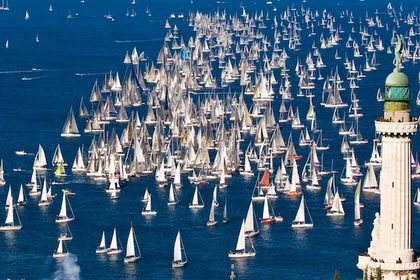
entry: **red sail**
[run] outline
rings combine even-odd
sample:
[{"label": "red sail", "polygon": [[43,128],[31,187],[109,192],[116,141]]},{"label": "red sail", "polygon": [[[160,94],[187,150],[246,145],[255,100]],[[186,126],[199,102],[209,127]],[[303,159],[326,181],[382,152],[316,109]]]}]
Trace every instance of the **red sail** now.
[{"label": "red sail", "polygon": [[269,186],[269,173],[268,169],[265,169],[264,172],[262,179],[260,181],[260,186]]}]

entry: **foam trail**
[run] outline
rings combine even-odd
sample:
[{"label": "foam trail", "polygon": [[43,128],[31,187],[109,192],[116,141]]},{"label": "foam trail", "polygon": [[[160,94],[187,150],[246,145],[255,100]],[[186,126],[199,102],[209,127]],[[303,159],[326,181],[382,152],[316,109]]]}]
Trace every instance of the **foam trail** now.
[{"label": "foam trail", "polygon": [[77,76],[88,76],[103,75],[107,73],[103,72],[89,73],[80,73],[78,72],[74,74]]},{"label": "foam trail", "polygon": [[54,274],[53,279],[56,280],[79,280],[80,278],[80,272],[81,270],[77,263],[77,256],[73,254],[70,253],[68,256],[64,257],[58,269]]},{"label": "foam trail", "polygon": [[4,71],[0,71],[0,74],[15,74],[30,73],[42,71],[44,70],[38,69],[33,69],[31,70],[18,70]]},{"label": "foam trail", "polygon": [[115,43],[130,43],[145,42],[160,41],[163,39],[161,38],[151,38],[153,39],[137,40],[114,40]]},{"label": "foam trail", "polygon": [[28,77],[22,77],[21,80],[26,81],[40,79],[48,77],[50,75],[44,75],[44,76]]}]

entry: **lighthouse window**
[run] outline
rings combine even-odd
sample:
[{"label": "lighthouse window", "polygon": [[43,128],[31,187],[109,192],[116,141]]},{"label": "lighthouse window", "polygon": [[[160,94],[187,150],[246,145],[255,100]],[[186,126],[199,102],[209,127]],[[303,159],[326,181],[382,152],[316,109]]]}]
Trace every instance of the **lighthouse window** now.
[{"label": "lighthouse window", "polygon": [[391,224],[391,229],[393,229],[393,224]]},{"label": "lighthouse window", "polygon": [[394,182],[392,182],[392,188],[394,188]]}]

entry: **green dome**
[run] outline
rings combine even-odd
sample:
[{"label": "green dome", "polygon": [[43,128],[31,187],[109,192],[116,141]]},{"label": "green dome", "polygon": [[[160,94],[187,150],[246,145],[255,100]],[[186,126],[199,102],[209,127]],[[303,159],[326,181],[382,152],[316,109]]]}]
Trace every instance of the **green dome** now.
[{"label": "green dome", "polygon": [[409,87],[409,80],[406,74],[403,73],[396,69],[394,69],[394,70],[391,74],[390,73],[386,79],[385,83],[386,87]]}]

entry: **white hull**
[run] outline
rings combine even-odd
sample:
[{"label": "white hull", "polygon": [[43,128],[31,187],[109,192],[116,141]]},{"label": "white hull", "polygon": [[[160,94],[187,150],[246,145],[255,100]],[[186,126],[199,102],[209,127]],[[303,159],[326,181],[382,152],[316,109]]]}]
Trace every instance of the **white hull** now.
[{"label": "white hull", "polygon": [[68,252],[64,253],[53,253],[53,258],[63,258],[67,256],[68,256]]},{"label": "white hull", "polygon": [[44,202],[40,202],[39,201],[38,206],[43,207],[44,206],[48,206],[53,202],[51,201],[42,201]]},{"label": "white hull", "polygon": [[357,220],[355,220],[354,223],[355,226],[361,226],[363,224],[363,220],[361,219]]},{"label": "white hull", "polygon": [[147,211],[145,210],[141,212],[141,215],[146,216],[156,216],[157,214],[157,212],[155,211]]},{"label": "white hull", "polygon": [[255,236],[259,234],[259,231],[247,231],[249,232],[245,232],[245,237],[251,237]]},{"label": "white hull", "polygon": [[228,255],[229,258],[244,258],[253,257],[257,254],[254,252],[230,252]]},{"label": "white hull", "polygon": [[11,225],[7,225],[5,226],[0,226],[0,231],[16,231],[21,230],[22,226],[18,225],[13,226]]},{"label": "white hull", "polygon": [[133,263],[139,260],[141,258],[137,256],[132,256],[130,257],[125,257],[124,259],[124,263]]},{"label": "white hull", "polygon": [[57,217],[55,221],[57,223],[64,223],[72,221],[76,218],[72,217],[72,218],[69,217]]},{"label": "white hull", "polygon": [[179,268],[184,267],[187,263],[187,261],[173,261],[172,264],[172,268]]},{"label": "white hull", "polygon": [[189,207],[191,209],[200,209],[204,208],[204,205],[194,205],[190,204]]},{"label": "white hull", "polygon": [[96,254],[103,254],[107,253],[108,249],[107,251],[107,248],[97,248],[96,250]]},{"label": "white hull", "polygon": [[106,255],[113,255],[120,254],[124,251],[121,249],[108,249],[106,253],[108,254]]},{"label": "white hull", "polygon": [[338,212],[327,212],[327,214],[325,215],[330,216],[344,216],[344,213]]},{"label": "white hull", "polygon": [[291,227],[294,228],[312,228],[313,226],[313,224],[311,223],[293,223]]},{"label": "white hull", "polygon": [[218,222],[216,221],[208,221],[207,224],[208,228],[209,227],[217,225]]},{"label": "white hull", "polygon": [[316,186],[312,185],[306,185],[306,188],[309,190],[319,190],[322,188],[318,185],[314,185]]},{"label": "white hull", "polygon": [[73,138],[80,137],[80,134],[74,133],[61,133],[61,137],[69,138]]}]

